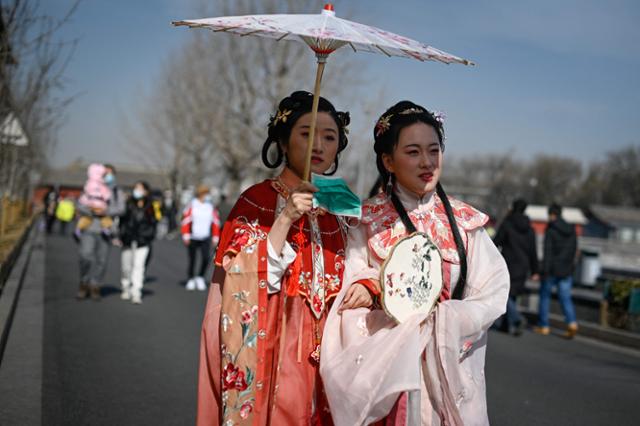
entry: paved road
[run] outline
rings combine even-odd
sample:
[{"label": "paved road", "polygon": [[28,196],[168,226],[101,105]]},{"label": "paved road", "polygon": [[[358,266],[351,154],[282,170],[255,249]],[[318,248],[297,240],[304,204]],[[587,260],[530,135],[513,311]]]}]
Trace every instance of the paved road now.
[{"label": "paved road", "polygon": [[[156,241],[149,274],[153,279],[146,285],[147,293],[141,307],[119,300],[118,285],[119,256],[117,248],[112,251],[103,300],[78,302],[73,299],[78,280],[76,248],[72,240],[53,236],[47,240],[43,380],[43,418],[46,425],[187,425],[194,424],[199,328],[206,297],[205,293],[185,291],[182,285],[187,254],[178,242]],[[539,336],[528,333],[517,339],[503,334],[491,332],[487,364],[488,391],[490,416],[493,425],[568,425],[635,424],[637,419],[640,384],[640,355],[580,339],[568,341],[552,336]]]},{"label": "paved road", "polygon": [[78,286],[78,273],[76,247],[72,239],[53,236],[47,240],[43,380],[43,416],[45,425],[187,425],[195,423],[195,404],[200,323],[206,300],[206,292],[187,292],[181,282],[186,274],[186,250],[177,242],[157,241],[155,245],[142,305],[134,305],[119,298],[119,248],[112,249],[102,301],[77,301],[73,298]]},{"label": "paved road", "polygon": [[625,425],[638,424],[640,385],[640,353],[581,338],[569,341],[557,336],[541,336],[528,332],[518,339],[502,333],[490,332],[486,372],[488,391],[489,414],[493,425]]}]

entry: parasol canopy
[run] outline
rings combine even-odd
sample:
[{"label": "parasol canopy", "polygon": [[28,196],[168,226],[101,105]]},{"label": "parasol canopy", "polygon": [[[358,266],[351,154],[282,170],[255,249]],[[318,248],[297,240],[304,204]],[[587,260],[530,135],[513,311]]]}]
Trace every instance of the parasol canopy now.
[{"label": "parasol canopy", "polygon": [[304,177],[307,181],[310,176],[310,164],[322,75],[327,57],[336,50],[346,46],[353,50],[415,59],[422,61],[437,61],[447,64],[456,63],[466,65],[475,65],[471,61],[458,57],[425,44],[381,29],[336,17],[333,4],[327,3],[320,14],[276,14],[218,17],[201,19],[174,21],[172,25],[209,29],[215,32],[224,32],[247,36],[256,36],[282,40],[292,40],[306,43],[315,52],[318,64],[314,92],[314,98]]},{"label": "parasol canopy", "polygon": [[216,32],[227,32],[246,36],[250,35],[271,38],[278,40],[291,40],[304,42],[318,55],[327,55],[344,46],[356,51],[368,52],[415,59],[422,61],[439,61],[447,64],[454,63],[473,65],[471,61],[456,56],[422,43],[378,28],[343,19],[336,16],[333,5],[326,4],[321,14],[281,14],[222,17],[177,21],[172,23],[177,26],[188,26],[194,28],[206,28]]}]

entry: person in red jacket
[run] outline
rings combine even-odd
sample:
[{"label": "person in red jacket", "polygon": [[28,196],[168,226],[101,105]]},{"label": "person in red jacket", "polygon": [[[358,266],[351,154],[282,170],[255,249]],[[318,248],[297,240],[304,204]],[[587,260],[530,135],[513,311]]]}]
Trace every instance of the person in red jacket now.
[{"label": "person in red jacket", "polygon": [[[211,202],[206,199],[210,191],[208,187],[204,185],[198,185],[196,192],[196,197],[188,204],[183,212],[181,224],[181,232],[183,241],[188,249],[189,260],[188,273],[189,279],[186,285],[186,290],[193,290],[197,289],[203,291],[207,289],[206,283],[204,277],[209,261],[212,248],[216,249],[220,236],[220,223],[218,211]],[[196,256],[199,251],[201,258],[201,262],[198,275],[195,274],[195,264]]]}]

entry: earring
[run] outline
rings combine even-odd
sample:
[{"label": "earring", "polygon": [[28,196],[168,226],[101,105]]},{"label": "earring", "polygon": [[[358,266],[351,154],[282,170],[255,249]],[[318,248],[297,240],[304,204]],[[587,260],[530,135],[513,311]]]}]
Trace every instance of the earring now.
[{"label": "earring", "polygon": [[393,183],[394,177],[394,175],[393,174],[389,174],[389,178],[388,178],[385,191],[387,195],[391,195],[393,189],[394,181]]}]

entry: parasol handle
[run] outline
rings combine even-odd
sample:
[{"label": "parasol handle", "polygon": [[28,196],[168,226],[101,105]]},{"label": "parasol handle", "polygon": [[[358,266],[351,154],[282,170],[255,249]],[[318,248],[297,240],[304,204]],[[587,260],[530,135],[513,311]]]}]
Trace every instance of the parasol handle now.
[{"label": "parasol handle", "polygon": [[310,183],[311,161],[313,148],[319,102],[321,82],[325,64],[325,62],[320,60],[319,57],[315,82],[313,103],[312,105],[310,130],[307,148],[303,180]]}]

